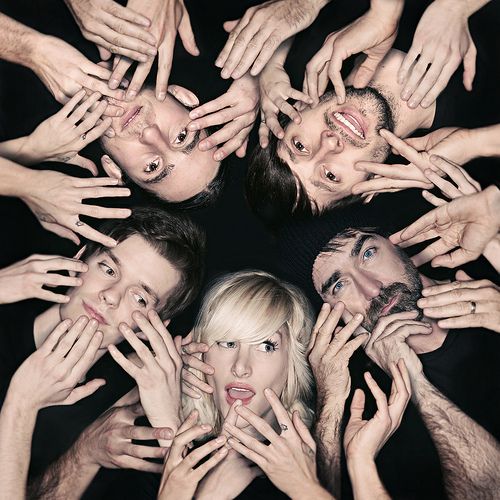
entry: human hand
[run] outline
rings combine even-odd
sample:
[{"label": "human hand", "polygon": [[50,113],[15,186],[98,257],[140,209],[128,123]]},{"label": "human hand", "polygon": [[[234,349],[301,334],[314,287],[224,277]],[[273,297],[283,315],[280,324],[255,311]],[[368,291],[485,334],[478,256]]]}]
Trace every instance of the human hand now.
[{"label": "human hand", "polygon": [[[173,339],[178,353],[181,355],[183,366],[181,374],[182,393],[195,399],[200,399],[202,391],[209,394],[213,393],[213,388],[203,380],[201,373],[210,375],[214,373],[214,368],[201,360],[197,355],[205,353],[209,350],[209,346],[204,343],[193,342],[193,334],[192,331],[184,338],[177,336]],[[192,368],[194,372],[187,369]]]},{"label": "human hand", "polygon": [[182,362],[170,334],[159,317],[157,311],[149,311],[147,317],[136,311],[132,314],[132,318],[142,333],[150,343],[153,352],[141,341],[127,324],[121,323],[118,329],[133,348],[138,356],[142,366],[137,365],[128,359],[113,345],[108,346],[108,350],[115,361],[135,380],[138,385],[141,403],[152,426],[157,427],[163,427],[165,420],[175,432],[180,422],[180,412],[181,386],[180,379],[182,367]]},{"label": "human hand", "polygon": [[365,347],[366,354],[380,367],[388,374],[391,372],[391,364],[397,364],[401,358],[405,363],[407,369],[412,377],[422,373],[422,365],[414,350],[407,344],[406,339],[411,335],[427,335],[432,332],[432,328],[430,324],[415,319],[418,315],[417,311],[407,311],[405,312],[391,314],[379,318]]},{"label": "human hand", "polygon": [[[456,163],[463,165],[476,157],[480,156],[480,147],[475,147],[474,140],[474,130],[455,127],[445,127],[420,137],[405,138],[404,142],[418,151],[440,156]],[[398,153],[397,149],[393,148],[397,155]]]},{"label": "human hand", "polygon": [[[480,184],[471,177],[464,168],[459,165],[438,156],[432,155],[429,160],[444,173],[453,183],[441,177],[431,170],[427,169],[423,172],[426,176],[435,186],[439,188],[446,197],[450,199],[454,199],[466,195],[474,194],[480,192],[481,188]],[[448,202],[443,199],[438,197],[426,190],[421,193],[427,201],[435,206],[442,206]]]},{"label": "human hand", "polygon": [[54,273],[51,271],[86,272],[88,265],[79,260],[53,255],[41,255],[35,254],[0,270],[0,304],[12,303],[31,298],[38,298],[42,300],[59,303],[65,303],[69,301],[69,297],[43,289],[43,286],[53,287],[64,286],[73,287],[82,285],[82,279]]},{"label": "human hand", "polygon": [[368,197],[378,193],[387,192],[396,192],[404,189],[413,188],[431,189],[433,185],[424,172],[429,169],[436,170],[439,174],[444,175],[429,159],[430,155],[426,151],[419,152],[404,141],[388,130],[382,129],[379,133],[387,142],[391,146],[398,151],[398,154],[405,157],[410,163],[406,165],[402,164],[396,165],[392,165],[380,163],[362,161],[355,163],[355,170],[362,171],[374,175],[372,179],[360,182],[354,185],[352,189],[352,194]]},{"label": "human hand", "polygon": [[[165,463],[162,478],[158,495],[158,499],[169,499],[173,498],[190,500],[194,497],[198,484],[208,472],[221,462],[228,455],[228,449],[223,446],[226,441],[226,436],[220,436],[207,442],[187,455],[189,443],[211,431],[211,425],[196,425],[197,412],[193,411],[178,429]],[[200,465],[198,463],[213,452],[211,457]]]},{"label": "human hand", "polygon": [[281,139],[284,137],[284,131],[278,121],[278,115],[280,111],[288,116],[297,123],[301,123],[301,117],[299,112],[290,104],[286,101],[290,98],[309,104],[313,102],[309,96],[291,87],[290,78],[281,64],[268,64],[264,69],[259,77],[261,120],[259,128],[259,140],[261,147],[266,148],[269,142],[269,130],[277,137]]},{"label": "human hand", "polygon": [[259,466],[273,483],[278,488],[291,498],[317,497],[311,493],[321,488],[316,473],[316,444],[305,424],[302,421],[297,411],[290,417],[277,396],[271,389],[265,389],[264,394],[271,406],[281,429],[279,436],[266,421],[244,406],[236,407],[237,414],[249,424],[271,444],[266,445],[254,437],[232,424],[225,423],[224,428],[232,436],[227,443],[236,451]]},{"label": "human hand", "polygon": [[456,274],[456,281],[450,283],[432,286],[424,288],[422,292],[423,297],[417,303],[427,317],[438,319],[438,326],[442,328],[462,328],[481,327],[500,333],[500,288],[489,280],[474,280],[463,271],[459,270]]},{"label": "human hand", "polygon": [[220,130],[200,141],[198,145],[200,150],[205,151],[225,143],[214,151],[213,158],[217,161],[221,161],[235,151],[239,158],[245,157],[249,134],[256,118],[259,104],[259,92],[256,78],[247,74],[232,83],[227,92],[221,96],[196,108],[190,112],[189,117],[193,121],[188,124],[187,129],[191,131],[202,129],[210,126],[226,124]]},{"label": "human hand", "polygon": [[475,73],[476,57],[477,51],[468,29],[468,15],[466,2],[457,2],[453,0],[435,0],[427,8],[419,22],[414,36],[412,45],[402,63],[398,73],[398,83],[405,84],[400,97],[408,103],[409,108],[415,108],[420,104],[425,108],[429,107],[444,89],[451,77],[462,61],[464,66],[463,81],[464,87],[471,92]]},{"label": "human hand", "polygon": [[21,401],[35,411],[45,407],[60,405],[70,405],[92,394],[106,382],[102,379],[94,379],[81,386],[76,387],[93,364],[103,337],[102,332],[97,331],[98,322],[82,316],[74,324],[69,320],[62,321],[52,332],[38,349],[25,360],[17,370],[12,378],[9,388],[9,395],[13,394]]},{"label": "human hand", "polygon": [[480,192],[466,196],[462,196],[432,210],[404,229],[390,236],[391,242],[404,248],[431,239],[440,238],[411,259],[415,265],[419,266],[429,261],[434,268],[439,266],[453,268],[476,259],[481,255],[490,241],[497,236],[500,226],[500,221],[498,215],[500,207],[500,191],[493,185]]},{"label": "human hand", "polygon": [[104,134],[111,124],[111,117],[100,120],[107,107],[107,103],[102,101],[85,117],[86,112],[97,102],[101,95],[97,91],[81,103],[82,99],[87,95],[84,89],[78,92],[63,106],[61,110],[38,125],[34,131],[27,137],[24,147],[37,161],[58,161],[76,165],[90,171],[94,176],[99,173],[94,162],[80,156],[78,152],[86,146]]},{"label": "human hand", "polygon": [[[32,69],[59,103],[64,104],[83,88],[89,93],[96,92],[120,100],[124,99],[124,90],[110,89],[105,82],[111,77],[111,71],[90,61],[76,49],[64,41],[52,36],[44,36],[42,43],[37,44],[37,52]],[[110,116],[116,116],[117,106],[107,110]]]},{"label": "human hand", "polygon": [[312,331],[308,352],[308,358],[316,381],[319,405],[331,396],[343,406],[349,394],[351,381],[348,366],[349,360],[356,349],[366,341],[369,336],[365,333],[347,342],[350,337],[360,325],[363,319],[362,314],[357,314],[342,328],[337,326],[345,307],[342,302],[338,302],[332,309],[326,302],[322,307]]},{"label": "human hand", "polygon": [[[151,23],[149,31],[155,39],[158,52],[158,68],[156,82],[156,98],[162,102],[166,96],[176,37],[178,33],[186,52],[196,57],[199,53],[194,37],[188,13],[183,0],[128,0],[127,7],[149,19]],[[127,90],[126,99],[132,101],[141,89],[143,84],[151,69],[155,56],[149,56],[147,62],[139,62]],[[117,88],[131,65],[133,61],[126,57],[119,57],[109,80],[109,88]]]},{"label": "human hand", "polygon": [[82,200],[90,198],[119,197],[129,196],[131,191],[127,188],[117,187],[119,180],[107,177],[97,178],[76,178],[53,171],[38,171],[32,170],[30,174],[30,178],[25,181],[25,194],[21,197],[45,229],[70,240],[79,246],[80,242],[78,234],[90,240],[96,241],[111,248],[116,245],[116,241],[94,229],[79,220],[79,215],[84,215],[97,218],[125,218],[131,215],[131,210],[122,208],[108,208],[84,204]]},{"label": "human hand", "polygon": [[398,1],[395,2],[381,2],[372,7],[363,15],[342,29],[328,35],[322,47],[307,64],[303,87],[303,91],[310,96],[316,104],[324,92],[330,78],[334,87],[338,104],[345,103],[345,89],[341,73],[343,61],[355,54],[362,52],[366,54],[366,58],[356,71],[353,81],[354,87],[359,88],[365,87],[369,83],[379,64],[391,48],[396,37],[399,19],[402,11],[403,3]]},{"label": "human hand", "polygon": [[84,37],[97,45],[102,60],[108,60],[112,54],[119,54],[144,63],[150,56],[156,56],[156,39],[147,29],[151,24],[148,18],[112,0],[64,0],[67,6],[72,14]]},{"label": "human hand", "polygon": [[348,462],[364,459],[374,460],[380,450],[400,425],[405,410],[411,395],[411,382],[404,362],[401,358],[397,363],[391,363],[389,367],[393,379],[389,401],[384,393],[379,387],[368,371],[364,373],[365,380],[377,404],[377,413],[369,420],[363,420],[363,414],[365,406],[365,395],[362,389],[356,389],[350,407],[351,415],[344,434],[344,448]]},{"label": "human hand", "polygon": [[82,433],[74,445],[76,452],[80,457],[82,461],[110,469],[132,469],[147,472],[161,473],[163,465],[144,460],[148,458],[163,459],[168,452],[168,448],[156,446],[133,444],[132,440],[138,441],[165,440],[174,438],[174,431],[169,428],[155,428],[135,425],[135,420],[146,414],[137,399],[133,403],[127,404],[123,401],[121,407],[116,404],[105,412],[88,427]]},{"label": "human hand", "polygon": [[256,76],[265,66],[282,42],[311,25],[318,15],[320,10],[327,2],[323,0],[315,0],[307,2],[299,0],[271,0],[261,4],[248,8],[242,19],[224,22],[224,29],[229,33],[228,40],[216,60],[215,65],[222,69],[221,74],[222,78],[230,78],[237,79],[244,75],[249,69],[252,76]]}]

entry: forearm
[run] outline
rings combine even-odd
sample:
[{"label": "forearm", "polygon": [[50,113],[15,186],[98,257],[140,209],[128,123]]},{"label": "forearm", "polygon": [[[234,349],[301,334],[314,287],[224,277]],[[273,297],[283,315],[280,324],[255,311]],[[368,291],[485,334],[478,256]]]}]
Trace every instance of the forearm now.
[{"label": "forearm", "polygon": [[32,433],[35,426],[37,411],[23,406],[21,402],[8,392],[0,414],[0,498],[12,500],[25,498],[26,492],[26,485],[30,459]]},{"label": "forearm", "polygon": [[500,473],[498,467],[500,456],[500,448],[494,437],[460,410],[422,376],[412,378],[413,396],[414,401],[431,436],[437,449],[443,471],[445,485],[449,498],[493,498],[500,489]]},{"label": "forearm", "polygon": [[382,500],[391,499],[380,479],[374,460],[367,458],[352,458],[347,457],[347,466],[355,500]]},{"label": "forearm", "polygon": [[0,143],[0,157],[1,157],[20,163],[23,165],[31,165],[46,160],[32,148],[30,147],[29,136],[22,137],[6,141]]},{"label": "forearm", "polygon": [[43,35],[36,31],[20,23],[1,13],[0,14],[0,57],[5,60],[31,68],[34,60],[33,53],[36,47]]},{"label": "forearm", "polygon": [[483,256],[487,259],[497,272],[500,273],[500,236],[498,235],[490,241],[483,252]]},{"label": "forearm", "polygon": [[371,0],[370,5],[370,9],[371,11],[381,15],[385,20],[389,20],[395,24],[398,24],[404,8],[404,0]]},{"label": "forearm", "polygon": [[37,478],[28,485],[28,498],[33,499],[61,500],[72,499],[80,499],[100,468],[98,464],[93,462],[86,457],[82,443],[80,438],[66,453],[55,462],[49,466],[43,475]]},{"label": "forearm", "polygon": [[491,1],[492,0],[464,0],[467,6],[468,16],[472,15],[474,13],[480,9],[485,5]]},{"label": "forearm", "polygon": [[9,196],[22,198],[28,194],[32,178],[36,176],[37,172],[13,162],[5,158],[0,158],[0,195],[5,196]]},{"label": "forearm", "polygon": [[500,157],[500,124],[496,124],[489,126],[469,130],[469,135],[468,146],[471,151],[471,158],[486,157]]},{"label": "forearm", "polygon": [[340,498],[341,460],[341,456],[342,450],[340,433],[344,408],[344,402],[334,401],[330,402],[327,400],[318,407],[318,419],[315,430],[315,437],[317,444],[317,449],[318,471],[321,482],[335,497]]}]

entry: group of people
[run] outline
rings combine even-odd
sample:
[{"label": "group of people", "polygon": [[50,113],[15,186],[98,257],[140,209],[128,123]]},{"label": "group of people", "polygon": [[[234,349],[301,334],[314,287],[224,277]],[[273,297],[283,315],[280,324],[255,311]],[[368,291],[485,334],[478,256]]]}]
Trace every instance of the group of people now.
[{"label": "group of people", "polygon": [[[500,490],[500,371],[500,191],[496,171],[500,154],[500,126],[494,109],[486,126],[468,128],[456,117],[464,93],[476,99],[474,84],[478,51],[468,24],[472,14],[499,14],[488,0],[434,0],[423,3],[400,0],[371,0],[347,7],[339,0],[273,0],[230,6],[240,16],[230,21],[223,6],[173,0],[65,0],[50,6],[69,23],[68,40],[39,30],[7,9],[0,9],[0,56],[5,74],[21,65],[34,73],[60,108],[20,138],[7,131],[8,117],[2,115],[0,151],[0,192],[14,221],[23,202],[55,244],[69,239],[78,248],[53,254],[37,253],[0,268],[0,395],[0,498],[10,498],[357,498],[495,498]],[[257,257],[263,270],[242,258],[226,265],[213,264],[222,246],[237,255],[253,238],[239,241],[233,225],[217,233],[208,221],[232,189],[272,242],[272,253]],[[207,51],[227,91],[202,104],[196,95],[217,84],[191,69],[200,88],[173,83],[176,67]],[[208,22],[217,10],[225,21],[222,45],[204,36],[222,28]],[[492,169],[479,180],[465,164],[486,157]],[[294,55],[315,51],[299,69],[302,87],[294,88]],[[409,20],[416,24],[406,47],[397,32]],[[244,164],[245,182],[234,182],[234,170]],[[323,25],[328,29],[320,47],[314,46]],[[196,33],[199,19],[206,23],[206,33]]]}]

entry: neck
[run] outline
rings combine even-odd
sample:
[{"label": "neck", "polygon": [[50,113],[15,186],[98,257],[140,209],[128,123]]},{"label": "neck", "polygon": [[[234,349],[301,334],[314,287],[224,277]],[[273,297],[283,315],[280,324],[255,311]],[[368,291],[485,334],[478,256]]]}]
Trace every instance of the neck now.
[{"label": "neck", "polygon": [[[395,125],[394,133],[399,137],[407,137],[419,128],[430,128],[434,120],[436,108],[435,101],[430,107],[426,108],[418,107],[413,109],[408,106],[407,102],[402,100],[400,96],[405,84],[399,84],[397,80],[398,71],[406,53],[393,49],[387,55],[380,64],[372,80],[369,85],[377,89],[387,100],[392,111]],[[352,73],[346,81],[349,85],[351,79]]]},{"label": "neck", "polygon": [[49,335],[54,329],[62,320],[60,313],[60,306],[56,304],[45,311],[36,317],[34,324],[34,332],[33,330],[35,345],[37,350],[43,343]]},{"label": "neck", "polygon": [[[422,320],[428,323],[432,326],[432,330],[430,334],[420,335],[413,335],[407,338],[407,343],[417,354],[421,354],[434,351],[441,347],[445,340],[448,332],[448,330],[440,328],[435,320],[424,316]],[[420,274],[420,276],[424,287],[432,286],[437,284],[437,282]]]}]

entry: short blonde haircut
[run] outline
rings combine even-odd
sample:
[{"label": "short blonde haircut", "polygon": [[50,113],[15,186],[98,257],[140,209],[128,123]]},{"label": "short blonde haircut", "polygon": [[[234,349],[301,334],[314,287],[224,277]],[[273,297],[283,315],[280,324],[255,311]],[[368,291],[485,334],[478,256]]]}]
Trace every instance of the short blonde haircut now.
[{"label": "short blonde haircut", "polygon": [[[279,397],[283,405],[290,413],[297,410],[305,423],[311,425],[313,413],[308,402],[311,396],[313,380],[306,353],[313,324],[313,316],[311,306],[302,292],[294,286],[266,272],[255,270],[246,270],[223,276],[212,285],[205,296],[194,327],[193,341],[207,343],[210,347],[216,342],[227,340],[238,340],[255,344],[263,342],[268,339],[279,330],[288,337],[288,371],[284,389]],[[214,434],[219,433],[224,419],[215,405],[212,395],[204,393],[199,400],[183,395],[183,409],[186,417],[193,409],[198,410],[200,422],[212,425]],[[205,374],[190,368],[196,375],[206,381]]]}]

